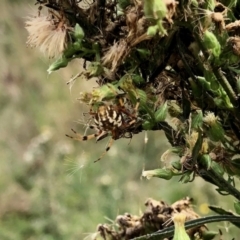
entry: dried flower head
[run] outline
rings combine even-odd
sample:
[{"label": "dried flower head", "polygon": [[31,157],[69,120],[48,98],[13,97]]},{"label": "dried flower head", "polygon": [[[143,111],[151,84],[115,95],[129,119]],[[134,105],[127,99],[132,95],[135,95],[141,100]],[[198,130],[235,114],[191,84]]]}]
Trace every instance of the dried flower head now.
[{"label": "dried flower head", "polygon": [[92,98],[92,94],[90,93],[84,92],[80,92],[80,95],[78,99],[80,102],[83,102],[88,104],[91,100]]},{"label": "dried flower head", "polygon": [[166,15],[166,17],[167,21],[171,24],[173,24],[173,20],[172,19],[176,12],[176,7],[178,3],[177,1],[173,0],[163,0],[163,2],[164,2],[166,6],[168,11]]},{"label": "dried flower head", "polygon": [[198,132],[197,132],[193,130],[191,134],[192,135],[186,135],[186,140],[189,145],[189,149],[192,150],[193,150],[194,147],[197,141],[199,133],[198,135]]},{"label": "dried flower head", "polygon": [[26,28],[29,33],[28,42],[27,40],[27,45],[31,47],[36,47],[50,58],[56,57],[60,56],[67,46],[68,38],[68,32],[71,28],[68,25],[66,20],[55,13],[54,15],[48,16],[30,17],[26,22]]},{"label": "dried flower head", "polygon": [[219,120],[218,116],[214,116],[216,115],[212,112],[208,111],[205,115],[203,119],[204,122],[210,126],[215,125]]},{"label": "dried flower head", "polygon": [[118,41],[120,42],[115,42],[110,48],[107,52],[102,59],[103,63],[103,65],[110,66],[111,66],[111,71],[114,72],[119,64],[123,61],[127,53],[127,43],[123,40]]},{"label": "dried flower head", "polygon": [[233,53],[238,56],[240,56],[240,37],[236,36],[234,37],[229,37],[227,41],[227,42],[232,48]]},{"label": "dried flower head", "polygon": [[232,22],[226,25],[226,30],[229,32],[234,32],[237,36],[240,32],[240,20],[236,20],[235,22]]}]

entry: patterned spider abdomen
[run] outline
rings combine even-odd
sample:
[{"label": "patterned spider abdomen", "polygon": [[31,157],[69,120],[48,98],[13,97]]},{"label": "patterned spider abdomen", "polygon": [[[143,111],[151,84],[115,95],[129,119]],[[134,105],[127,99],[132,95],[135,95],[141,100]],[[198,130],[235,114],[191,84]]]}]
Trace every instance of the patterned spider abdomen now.
[{"label": "patterned spider abdomen", "polygon": [[108,106],[104,105],[99,107],[97,112],[94,118],[94,121],[98,128],[104,131],[111,131],[115,129],[120,128],[123,124],[123,117],[121,112],[115,107],[111,105]]}]

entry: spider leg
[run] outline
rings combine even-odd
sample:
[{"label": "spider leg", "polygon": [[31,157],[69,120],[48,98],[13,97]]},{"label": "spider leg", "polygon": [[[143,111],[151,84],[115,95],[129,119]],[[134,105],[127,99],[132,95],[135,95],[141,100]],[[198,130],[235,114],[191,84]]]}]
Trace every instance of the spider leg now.
[{"label": "spider leg", "polygon": [[137,92],[138,91],[135,91],[136,99],[136,104],[133,110],[133,113],[131,113],[127,110],[125,106],[124,101],[121,95],[118,95],[117,97],[119,104],[120,108],[121,106],[121,111],[125,114],[132,118],[133,118],[137,119],[139,104],[140,106],[140,98]]},{"label": "spider leg", "polygon": [[140,104],[140,98],[137,94],[136,103],[136,104],[134,108],[134,114],[137,116],[138,109]]},{"label": "spider leg", "polygon": [[[134,113],[137,113],[140,103],[140,98],[138,92],[136,90],[136,89],[134,90],[136,99],[136,104],[134,108]],[[124,108],[125,108],[124,102],[120,94],[116,97],[118,97],[120,106]],[[124,90],[120,87],[118,88],[121,90],[126,94]]]},{"label": "spider leg", "polygon": [[66,136],[72,139],[79,141],[85,141],[89,140],[93,138],[97,138],[100,134],[101,135],[102,132],[100,130],[99,132],[94,134],[86,135],[83,136],[76,132],[75,130],[71,129],[72,131],[76,136],[74,137],[66,134]]},{"label": "spider leg", "polygon": [[96,142],[97,142],[103,139],[108,136],[108,132],[103,131],[103,132],[96,137]]},{"label": "spider leg", "polygon": [[134,94],[136,98],[136,104],[133,111],[133,114],[128,112],[126,108],[124,103],[123,96],[127,95],[126,94],[125,90],[123,89],[119,86],[118,87],[119,90],[123,91],[123,93],[117,93],[116,90],[111,87],[111,85],[107,86],[116,94],[116,98],[118,99],[119,106],[121,107],[121,111],[125,113],[127,115],[133,118],[137,118],[139,105],[140,105],[140,98],[135,88],[134,93],[136,94]]},{"label": "spider leg", "polygon": [[136,119],[134,119],[128,123],[128,127],[129,126],[133,125],[136,121]]},{"label": "spider leg", "polygon": [[121,96],[125,96],[126,94],[126,93],[122,88],[118,86],[118,88],[117,86],[118,90],[122,91],[122,93],[117,92],[116,89],[112,88],[114,87],[109,84],[107,84],[108,88],[118,97],[119,96],[120,97]]},{"label": "spider leg", "polygon": [[114,140],[112,137],[108,144],[105,150],[105,152],[103,152],[101,156],[96,160],[94,162],[100,161],[106,154],[110,149],[114,141]]},{"label": "spider leg", "polygon": [[123,99],[120,97],[118,97],[119,103],[120,109],[121,107],[120,111],[125,114],[131,118],[136,118],[135,114],[136,112],[134,107],[134,113],[133,114],[128,111],[125,106],[124,103]]},{"label": "spider leg", "polygon": [[121,95],[118,94],[117,97],[119,104],[121,108],[125,108],[124,101]]},{"label": "spider leg", "polygon": [[89,111],[89,115],[90,115],[94,116],[95,114],[93,110],[93,108],[94,104],[92,103]]}]

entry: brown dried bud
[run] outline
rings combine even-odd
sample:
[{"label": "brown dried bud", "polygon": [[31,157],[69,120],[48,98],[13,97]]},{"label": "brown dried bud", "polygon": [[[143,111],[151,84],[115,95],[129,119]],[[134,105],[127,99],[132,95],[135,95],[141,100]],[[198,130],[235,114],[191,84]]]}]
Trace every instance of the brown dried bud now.
[{"label": "brown dried bud", "polygon": [[234,54],[238,56],[240,56],[240,37],[229,37],[227,41],[227,42],[232,48]]}]

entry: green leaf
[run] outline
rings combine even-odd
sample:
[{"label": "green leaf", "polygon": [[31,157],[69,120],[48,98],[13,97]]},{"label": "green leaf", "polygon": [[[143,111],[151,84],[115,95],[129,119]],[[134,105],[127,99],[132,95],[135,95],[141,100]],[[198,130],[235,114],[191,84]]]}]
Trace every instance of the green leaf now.
[{"label": "green leaf", "polygon": [[[222,208],[217,206],[211,206],[213,205],[209,206],[209,210],[210,209],[216,213],[218,213],[219,215],[223,215],[236,216],[230,211],[228,211]],[[233,224],[239,228],[240,228],[240,222],[234,222]]]},{"label": "green leaf", "polygon": [[167,102],[166,102],[161,106],[160,107],[155,113],[155,118],[156,122],[160,122],[165,120],[167,115],[167,108],[168,110],[167,106]]},{"label": "green leaf", "polygon": [[193,148],[192,153],[193,162],[196,163],[197,161],[198,156],[200,151],[202,147],[203,140],[203,136],[201,132],[198,133],[198,138]]},{"label": "green leaf", "polygon": [[240,202],[239,201],[235,201],[234,203],[234,207],[237,214],[240,215]]},{"label": "green leaf", "polygon": [[204,154],[200,157],[200,161],[203,166],[208,170],[211,168],[212,161],[210,155],[208,154]]},{"label": "green leaf", "polygon": [[161,168],[163,169],[157,169],[144,171],[142,172],[142,176],[147,178],[148,179],[152,178],[153,177],[162,178],[166,180],[169,180],[173,177],[174,173],[173,174],[172,170],[165,168]]},{"label": "green leaf", "polygon": [[222,166],[220,166],[217,162],[213,161],[212,160],[211,168],[215,173],[221,176],[225,175],[224,174],[224,168],[223,170]]},{"label": "green leaf", "polygon": [[213,238],[220,233],[213,231],[204,231],[202,234],[202,239],[205,240],[210,240],[215,239]]},{"label": "green leaf", "polygon": [[203,123],[203,115],[201,110],[196,111],[198,112],[193,116],[192,123],[192,125],[191,125],[193,129],[198,129],[202,127]]},{"label": "green leaf", "polygon": [[187,172],[183,174],[179,181],[183,183],[187,183],[193,181],[193,177],[195,176],[191,177],[191,175],[194,173],[190,171],[187,171]]},{"label": "green leaf", "polygon": [[83,30],[81,26],[80,28],[80,26],[78,23],[75,25],[74,32],[74,36],[77,40],[81,40],[84,38],[84,34],[85,35]]},{"label": "green leaf", "polygon": [[143,129],[146,130],[151,130],[153,128],[154,124],[154,123],[148,120],[146,121],[142,124]]}]

